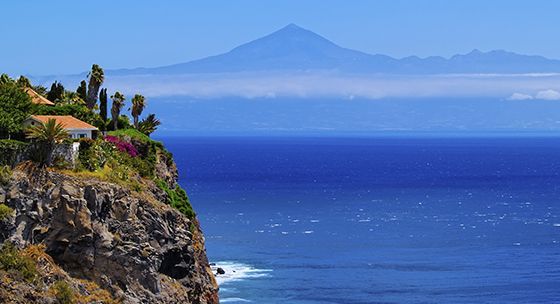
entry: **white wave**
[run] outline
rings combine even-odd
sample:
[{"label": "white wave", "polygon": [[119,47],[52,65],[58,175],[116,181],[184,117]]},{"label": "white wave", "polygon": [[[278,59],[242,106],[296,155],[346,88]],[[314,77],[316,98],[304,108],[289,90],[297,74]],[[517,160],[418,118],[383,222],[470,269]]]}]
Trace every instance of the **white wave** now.
[{"label": "white wave", "polygon": [[251,302],[253,301],[241,298],[226,298],[224,299],[220,299],[220,303],[239,302]]},{"label": "white wave", "polygon": [[211,267],[213,272],[216,274],[218,268],[222,268],[226,274],[216,275],[217,282],[220,286],[227,283],[248,279],[252,279],[266,277],[270,276],[271,269],[258,269],[246,264],[233,262],[229,261],[224,261],[222,262],[217,262]]}]

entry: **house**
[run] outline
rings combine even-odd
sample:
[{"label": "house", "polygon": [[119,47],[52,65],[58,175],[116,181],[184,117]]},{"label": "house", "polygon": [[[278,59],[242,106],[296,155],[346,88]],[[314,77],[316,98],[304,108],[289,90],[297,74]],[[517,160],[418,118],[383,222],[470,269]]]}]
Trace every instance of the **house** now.
[{"label": "house", "polygon": [[27,87],[24,90],[31,98],[32,103],[34,104],[41,105],[54,106],[55,104],[32,89]]},{"label": "house", "polygon": [[48,120],[53,119],[58,123],[62,125],[67,132],[69,133],[71,138],[76,139],[83,138],[87,138],[94,139],[97,135],[99,129],[85,122],[71,116],[37,115],[33,115],[24,121],[24,127],[31,127],[46,123]]}]

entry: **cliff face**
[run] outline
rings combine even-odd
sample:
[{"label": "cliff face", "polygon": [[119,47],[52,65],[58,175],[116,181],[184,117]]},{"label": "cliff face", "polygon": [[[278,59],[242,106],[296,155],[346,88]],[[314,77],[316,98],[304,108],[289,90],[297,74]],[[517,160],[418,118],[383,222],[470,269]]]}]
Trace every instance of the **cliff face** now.
[{"label": "cliff face", "polygon": [[[196,218],[191,220],[164,202],[167,194],[148,180],[142,186],[142,190],[134,190],[94,178],[53,171],[40,170],[32,166],[21,166],[13,172],[10,182],[0,188],[0,203],[4,203],[14,210],[14,214],[0,224],[0,241],[10,241],[21,248],[36,244],[43,244],[45,253],[52,258],[55,267],[59,267],[65,276],[76,279],[91,281],[110,293],[116,299],[125,303],[190,303],[211,304],[218,303],[218,287],[211,271],[205,252],[203,236]],[[177,172],[172,161],[159,162],[157,169],[158,176],[172,187],[176,181]]]}]

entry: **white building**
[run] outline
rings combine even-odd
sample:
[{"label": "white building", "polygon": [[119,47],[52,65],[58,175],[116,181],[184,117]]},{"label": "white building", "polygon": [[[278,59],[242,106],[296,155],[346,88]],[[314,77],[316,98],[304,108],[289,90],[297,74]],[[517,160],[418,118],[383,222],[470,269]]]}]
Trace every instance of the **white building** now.
[{"label": "white building", "polygon": [[70,135],[71,138],[76,139],[83,138],[87,138],[94,139],[97,135],[98,129],[91,125],[72,116],[37,115],[33,115],[24,121],[24,127],[31,127],[36,126],[40,124],[45,124],[48,120],[53,119],[59,124],[61,124],[64,128]]}]

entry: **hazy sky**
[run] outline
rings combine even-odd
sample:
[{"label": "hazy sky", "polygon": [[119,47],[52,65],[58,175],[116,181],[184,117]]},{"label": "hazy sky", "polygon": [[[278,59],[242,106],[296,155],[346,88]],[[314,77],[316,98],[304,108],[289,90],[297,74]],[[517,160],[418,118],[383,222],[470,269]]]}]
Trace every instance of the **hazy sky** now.
[{"label": "hazy sky", "polygon": [[560,1],[471,0],[467,1],[329,0],[290,0],[264,1],[260,0],[186,1],[103,1],[5,1],[0,6],[0,71],[12,74],[50,74],[85,72],[94,61],[106,68],[158,66],[182,62],[224,52],[240,44],[265,35],[292,22],[318,33],[342,46],[372,53],[381,53],[399,57],[414,55],[424,56],[435,55],[449,56],[458,53],[465,53],[475,48],[483,50],[504,49],[521,53],[542,55],[552,58],[560,58],[560,45],[558,37]]}]

